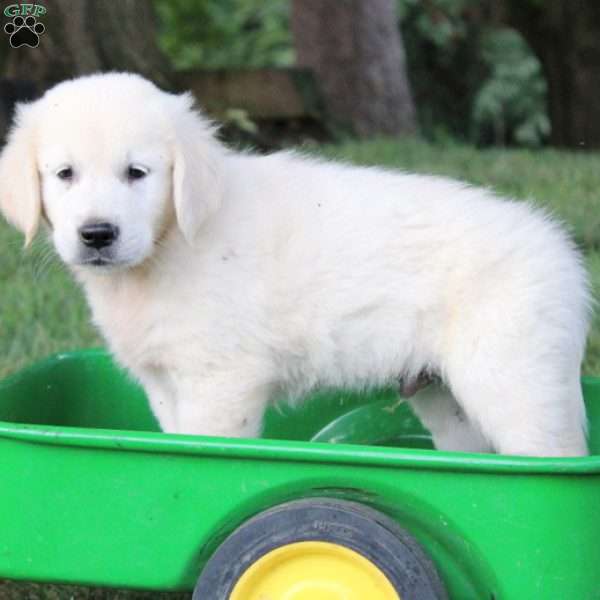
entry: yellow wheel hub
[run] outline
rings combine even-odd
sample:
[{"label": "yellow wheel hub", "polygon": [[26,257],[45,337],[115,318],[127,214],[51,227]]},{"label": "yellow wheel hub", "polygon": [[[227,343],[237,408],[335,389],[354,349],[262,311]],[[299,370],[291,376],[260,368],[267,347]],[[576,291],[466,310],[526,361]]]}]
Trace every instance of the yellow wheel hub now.
[{"label": "yellow wheel hub", "polygon": [[333,543],[308,541],[289,544],[271,551],[252,564],[242,575],[236,584],[228,600],[400,600],[399,596],[383,572],[372,562],[353,550]]}]

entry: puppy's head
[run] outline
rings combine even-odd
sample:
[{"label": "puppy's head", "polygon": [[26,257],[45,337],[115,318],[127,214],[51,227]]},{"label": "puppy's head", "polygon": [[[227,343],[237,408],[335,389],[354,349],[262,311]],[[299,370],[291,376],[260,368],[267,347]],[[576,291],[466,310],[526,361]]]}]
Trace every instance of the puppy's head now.
[{"label": "puppy's head", "polygon": [[193,243],[205,222],[219,208],[221,193],[219,173],[221,150],[208,123],[192,109],[193,100],[190,95],[174,95],[163,92],[139,76],[122,73],[88,76],[59,84],[34,103],[18,105],[14,124],[0,158],[0,208],[8,221],[23,232],[27,244],[32,240],[43,218],[49,226],[56,249],[66,264],[100,270],[134,267],[144,262],[154,251],[158,240],[173,217],[188,242]]}]

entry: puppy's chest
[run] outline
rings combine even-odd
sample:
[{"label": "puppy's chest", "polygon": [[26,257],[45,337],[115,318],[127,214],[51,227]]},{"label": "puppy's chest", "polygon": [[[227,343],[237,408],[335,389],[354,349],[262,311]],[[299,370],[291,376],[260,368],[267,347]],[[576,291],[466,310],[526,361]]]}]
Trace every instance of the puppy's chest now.
[{"label": "puppy's chest", "polygon": [[172,362],[175,356],[190,339],[193,335],[190,314],[192,307],[183,305],[173,307],[168,304],[159,305],[152,297],[146,297],[133,302],[112,302],[108,305],[97,306],[94,310],[94,319],[107,340],[113,353],[122,364],[135,371],[147,363],[156,365]]}]

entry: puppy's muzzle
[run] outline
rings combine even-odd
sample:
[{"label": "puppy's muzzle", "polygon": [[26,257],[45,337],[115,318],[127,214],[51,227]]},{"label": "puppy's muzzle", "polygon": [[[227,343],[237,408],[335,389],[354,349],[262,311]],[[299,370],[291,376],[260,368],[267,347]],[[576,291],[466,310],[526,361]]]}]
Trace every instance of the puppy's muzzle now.
[{"label": "puppy's muzzle", "polygon": [[100,249],[112,245],[118,238],[119,234],[119,230],[118,226],[105,222],[101,223],[89,223],[79,228],[79,235],[82,242],[85,246],[99,250]]}]

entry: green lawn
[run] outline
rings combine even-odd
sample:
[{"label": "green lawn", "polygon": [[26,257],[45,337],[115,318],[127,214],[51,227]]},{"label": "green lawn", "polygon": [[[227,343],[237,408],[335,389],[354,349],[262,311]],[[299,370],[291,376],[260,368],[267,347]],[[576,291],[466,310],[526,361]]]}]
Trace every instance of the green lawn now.
[{"label": "green lawn", "polygon": [[500,193],[513,197],[535,201],[550,209],[570,227],[578,243],[587,250],[600,249],[600,171],[598,167],[600,154],[568,152],[553,150],[506,150],[498,149],[480,150],[470,146],[451,144],[432,145],[418,140],[401,141],[376,140],[358,143],[354,142],[325,148],[325,155],[366,165],[381,165],[413,172],[428,173],[451,176],[478,185],[492,188]]},{"label": "green lawn", "polygon": [[58,351],[100,345],[99,337],[89,322],[89,313],[82,293],[49,247],[49,243],[40,235],[26,252],[22,248],[22,237],[1,221],[0,226],[0,246],[3,250],[0,260],[0,366],[0,378],[25,365]]}]

